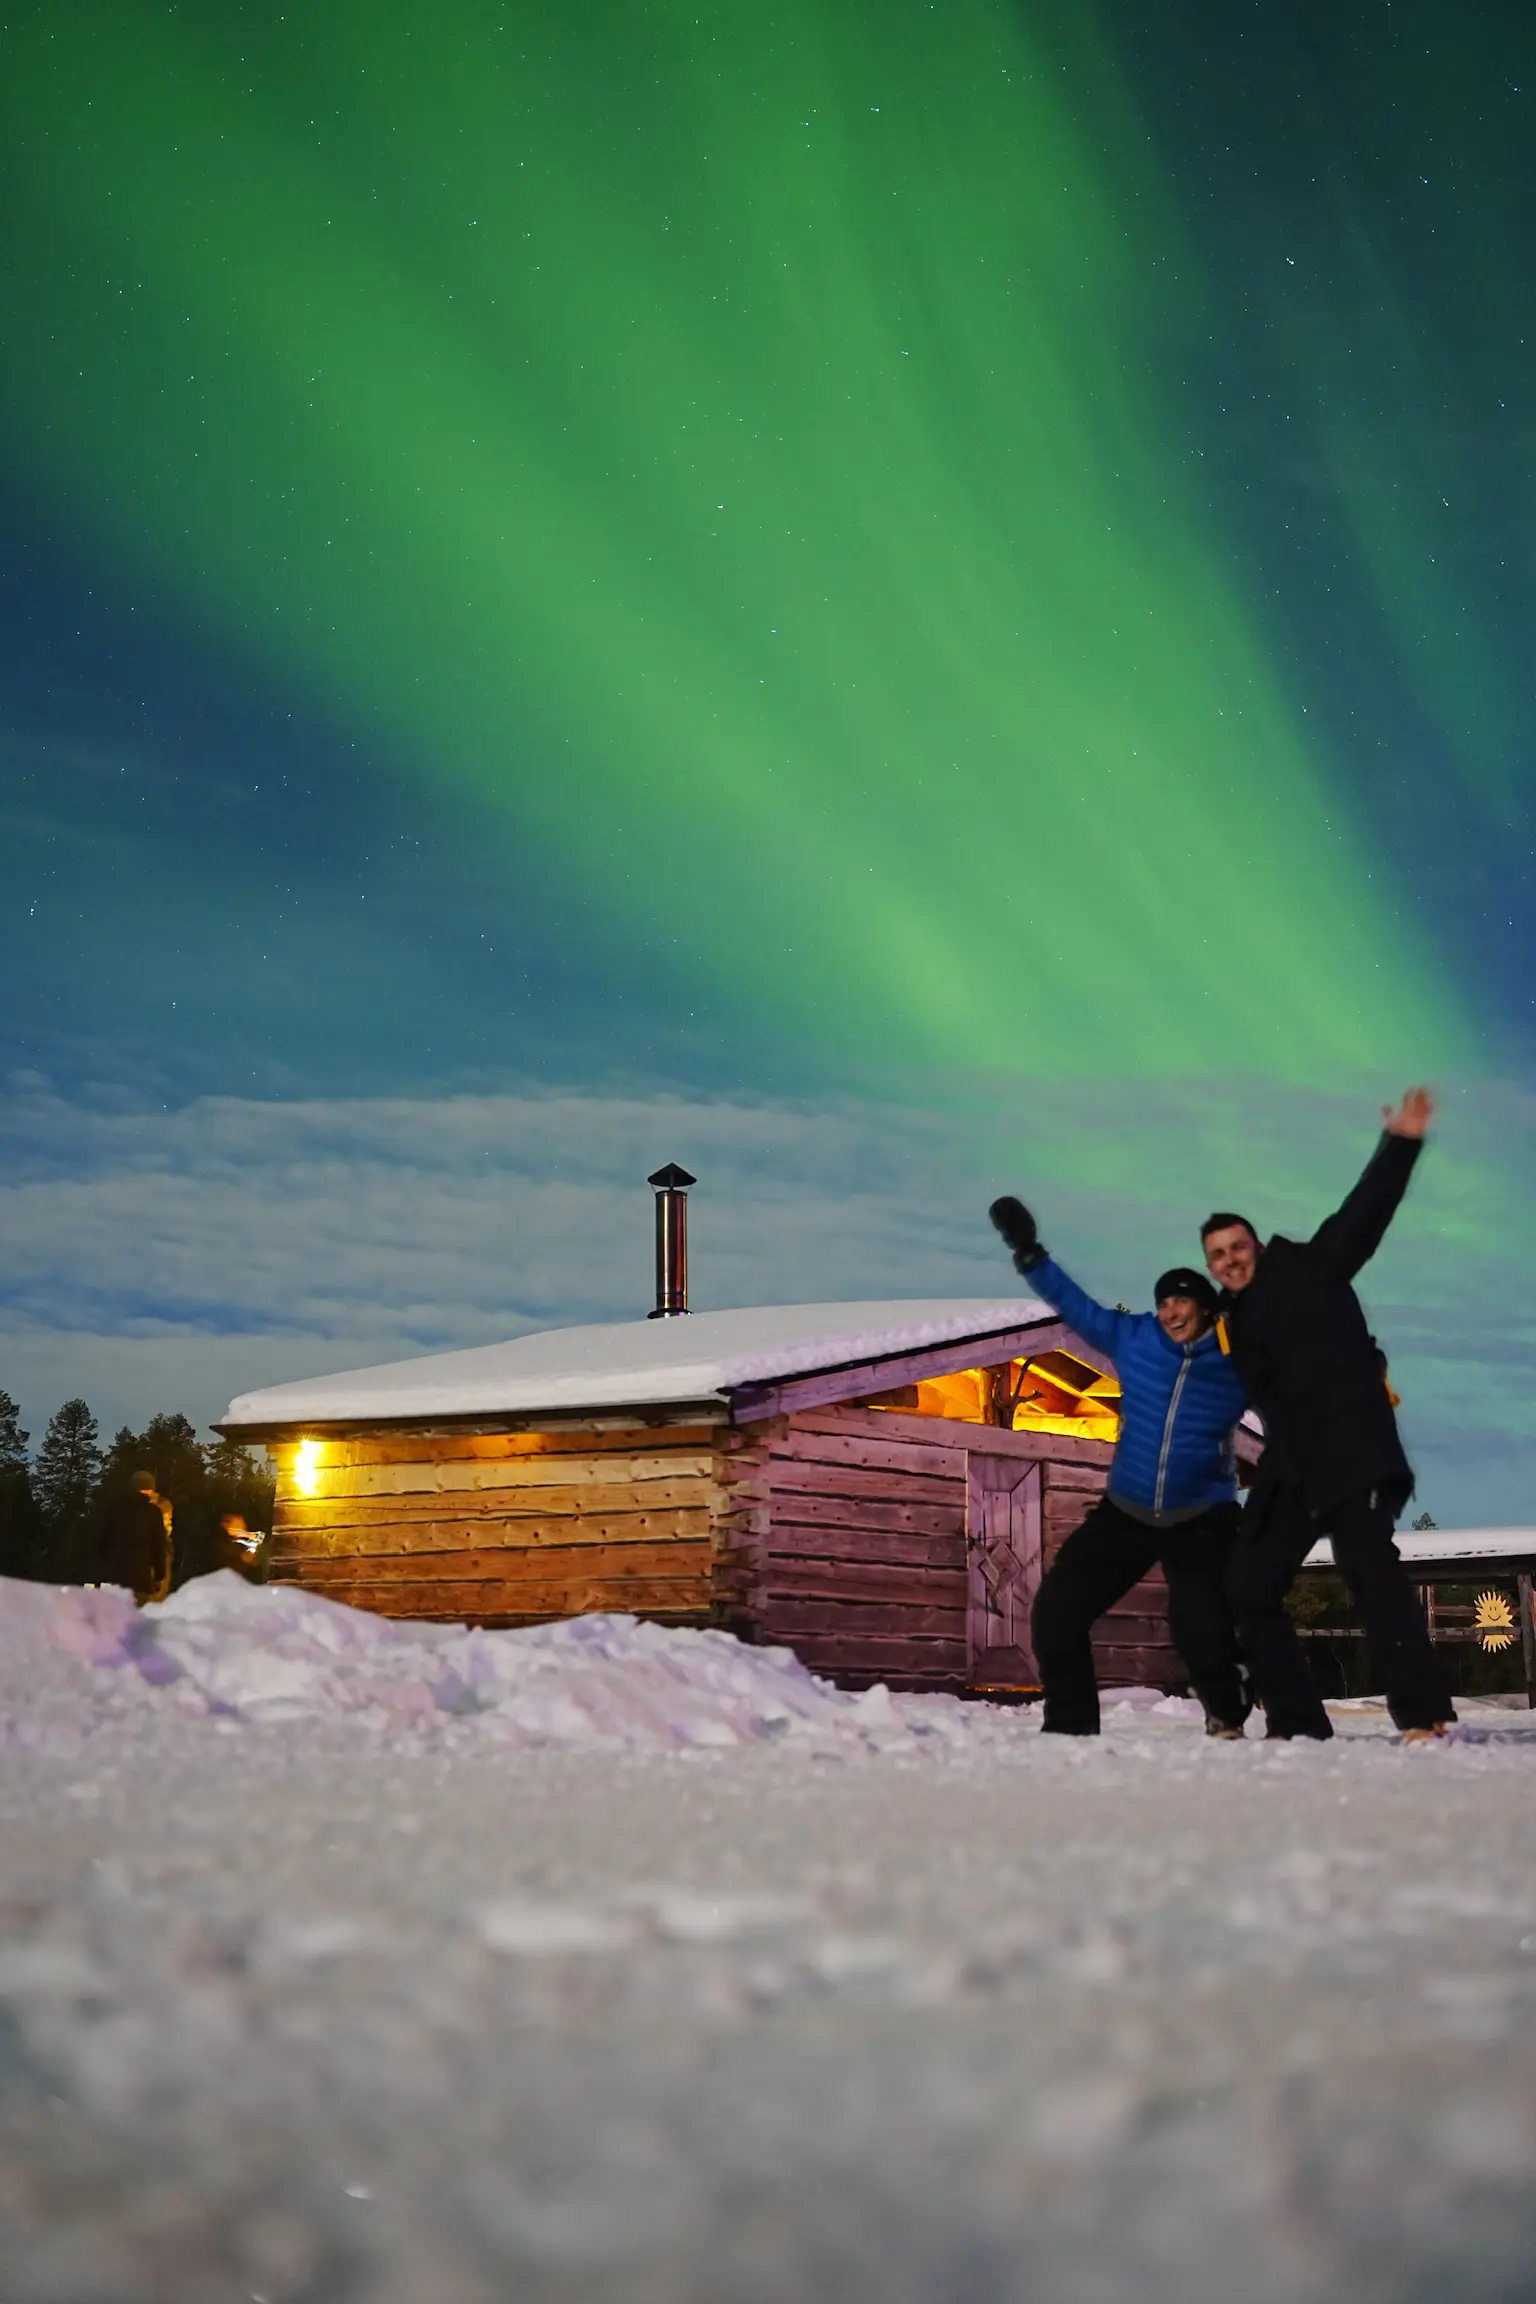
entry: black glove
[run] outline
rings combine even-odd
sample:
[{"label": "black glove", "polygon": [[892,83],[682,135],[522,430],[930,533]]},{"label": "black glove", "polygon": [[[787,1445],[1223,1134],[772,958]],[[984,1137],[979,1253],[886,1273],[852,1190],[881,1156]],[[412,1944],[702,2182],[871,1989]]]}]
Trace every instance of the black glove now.
[{"label": "black glove", "polygon": [[992,1202],[989,1212],[992,1223],[1012,1250],[1015,1267],[1022,1274],[1027,1274],[1045,1259],[1048,1252],[1038,1241],[1036,1221],[1031,1212],[1015,1197],[1005,1196]]}]

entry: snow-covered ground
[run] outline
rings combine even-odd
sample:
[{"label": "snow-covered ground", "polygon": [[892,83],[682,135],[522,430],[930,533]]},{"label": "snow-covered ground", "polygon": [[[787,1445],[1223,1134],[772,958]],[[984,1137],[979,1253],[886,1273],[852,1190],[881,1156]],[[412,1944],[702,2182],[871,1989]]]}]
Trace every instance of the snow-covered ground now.
[{"label": "snow-covered ground", "polygon": [[121,1597],[0,1583],[0,2297],[17,2304],[889,2304],[1404,2304],[1501,2304],[1536,2293],[1536,1726],[1524,1711],[1472,1705],[1453,1745],[1403,1751],[1378,1707],[1339,1708],[1332,1747],[1209,1745],[1190,1706],[1140,1696],[1111,1710],[1099,1743],[1040,1740],[1031,1713],[827,1690],[781,1653],[604,1618],[522,1635],[405,1629],[221,1576],[139,1616]]}]

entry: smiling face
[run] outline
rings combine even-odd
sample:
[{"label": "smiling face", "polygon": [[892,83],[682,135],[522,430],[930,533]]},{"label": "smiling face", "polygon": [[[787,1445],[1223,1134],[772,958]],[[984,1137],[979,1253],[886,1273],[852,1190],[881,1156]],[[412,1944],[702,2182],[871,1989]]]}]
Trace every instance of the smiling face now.
[{"label": "smiling face", "polygon": [[1182,1345],[1196,1340],[1209,1324],[1208,1314],[1197,1299],[1189,1295],[1169,1295],[1157,1304],[1157,1318],[1165,1333],[1173,1342]]},{"label": "smiling face", "polygon": [[1239,1294],[1250,1284],[1256,1271],[1260,1244],[1247,1224],[1237,1224],[1209,1232],[1204,1238],[1203,1245],[1207,1266],[1216,1282],[1233,1294]]}]

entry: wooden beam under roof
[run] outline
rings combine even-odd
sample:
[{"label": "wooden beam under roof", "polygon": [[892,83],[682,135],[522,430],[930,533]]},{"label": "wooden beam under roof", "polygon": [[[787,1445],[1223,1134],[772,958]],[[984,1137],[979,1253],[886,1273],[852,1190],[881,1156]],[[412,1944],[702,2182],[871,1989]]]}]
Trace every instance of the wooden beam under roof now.
[{"label": "wooden beam under roof", "polygon": [[864,1398],[875,1392],[1053,1349],[1065,1349],[1088,1366],[1109,1370],[1099,1355],[1063,1322],[1055,1321],[973,1337],[952,1339],[943,1344],[766,1382],[733,1387],[729,1395],[733,1422],[741,1424],[853,1399]]}]

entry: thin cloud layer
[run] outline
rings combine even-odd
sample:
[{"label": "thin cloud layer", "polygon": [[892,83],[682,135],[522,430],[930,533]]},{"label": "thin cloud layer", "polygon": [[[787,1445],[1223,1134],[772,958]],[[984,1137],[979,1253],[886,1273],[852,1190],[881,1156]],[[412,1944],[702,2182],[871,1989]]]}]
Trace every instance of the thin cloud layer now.
[{"label": "thin cloud layer", "polygon": [[[0,1131],[0,1384],[20,1398],[34,1429],[66,1393],[84,1393],[108,1427],[178,1405],[206,1425],[237,1389],[587,1320],[642,1317],[652,1301],[650,1169],[676,1157],[701,1178],[692,1200],[693,1300],[697,1306],[995,1292],[1008,1273],[984,1210],[1005,1183],[1035,1196],[1049,1237],[1088,1285],[1106,1297],[1137,1300],[1159,1264],[1188,1253],[1197,1216],[1246,1165],[1258,1222],[1308,1230],[1343,1192],[1369,1147],[1371,1112],[1359,1094],[1197,1107],[1174,1085],[1147,1118],[1142,1160],[1127,1159],[1125,1113],[1102,1087],[1036,1088],[1006,1103],[949,1093],[929,1108],[530,1091],[434,1100],[260,1102],[216,1097],[157,1113],[69,1100],[32,1076],[15,1080]],[[1493,1095],[1453,1113],[1398,1228],[1367,1278],[1368,1304],[1390,1353],[1431,1507],[1442,1520],[1518,1517],[1532,1508],[1522,1486],[1536,1330],[1511,1262],[1519,1243],[1501,1237],[1477,1147],[1532,1127],[1528,1108]]]}]

